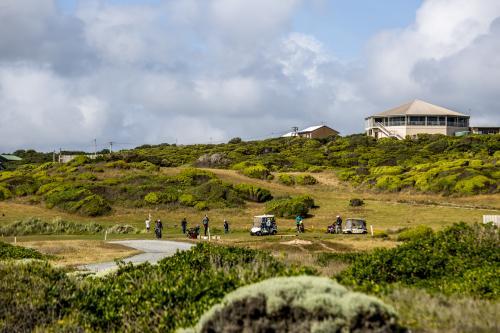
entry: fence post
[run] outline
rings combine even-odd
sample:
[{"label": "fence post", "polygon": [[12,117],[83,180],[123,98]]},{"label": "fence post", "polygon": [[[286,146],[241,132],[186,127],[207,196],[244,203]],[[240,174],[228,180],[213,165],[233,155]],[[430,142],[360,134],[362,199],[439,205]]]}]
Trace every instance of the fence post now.
[{"label": "fence post", "polygon": [[210,241],[211,240],[210,229],[208,226],[207,230],[208,228],[208,241]]},{"label": "fence post", "polygon": [[108,233],[106,229],[105,231],[105,235],[104,239],[106,242],[107,238],[107,233]]},{"label": "fence post", "polygon": [[372,238],[374,236],[373,225],[370,225],[371,233]]},{"label": "fence post", "polygon": [[14,244],[17,244],[17,238],[15,235],[14,240]]}]

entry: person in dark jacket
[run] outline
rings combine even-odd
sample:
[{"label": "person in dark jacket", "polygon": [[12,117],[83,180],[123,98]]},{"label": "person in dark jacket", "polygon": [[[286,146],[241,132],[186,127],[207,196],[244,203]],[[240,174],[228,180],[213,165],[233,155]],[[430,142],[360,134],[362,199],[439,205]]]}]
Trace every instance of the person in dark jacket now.
[{"label": "person in dark jacket", "polygon": [[337,234],[343,233],[342,232],[342,219],[340,215],[337,215],[335,226],[335,230]]},{"label": "person in dark jacket", "polygon": [[181,222],[182,232],[184,234],[186,234],[187,226],[187,219],[184,217]]},{"label": "person in dark jacket", "polygon": [[207,234],[209,226],[209,219],[207,215],[205,215],[205,216],[202,221],[202,222],[204,229],[204,236],[207,236]]},{"label": "person in dark jacket", "polygon": [[228,221],[224,219],[224,233],[227,233],[225,234],[229,233],[229,225]]},{"label": "person in dark jacket", "polygon": [[155,223],[155,232],[157,239],[161,239],[162,237],[162,231],[163,227],[162,223],[160,219],[158,219]]}]

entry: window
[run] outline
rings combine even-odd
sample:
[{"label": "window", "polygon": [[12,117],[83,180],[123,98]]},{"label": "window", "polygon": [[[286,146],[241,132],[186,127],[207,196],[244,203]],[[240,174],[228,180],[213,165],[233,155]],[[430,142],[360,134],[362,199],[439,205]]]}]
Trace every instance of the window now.
[{"label": "window", "polygon": [[447,119],[447,126],[456,127],[457,127],[458,122],[457,121],[457,117],[452,117],[448,116]]},{"label": "window", "polygon": [[468,127],[468,118],[464,117],[459,117],[458,120],[458,127]]},{"label": "window", "polygon": [[404,116],[402,117],[390,117],[389,120],[389,126],[404,126],[405,124],[405,118]]},{"label": "window", "polygon": [[408,125],[413,126],[420,126],[425,125],[425,116],[410,116]]},{"label": "window", "polygon": [[427,125],[430,126],[435,126],[439,125],[439,121],[437,116],[428,116],[427,119]]}]

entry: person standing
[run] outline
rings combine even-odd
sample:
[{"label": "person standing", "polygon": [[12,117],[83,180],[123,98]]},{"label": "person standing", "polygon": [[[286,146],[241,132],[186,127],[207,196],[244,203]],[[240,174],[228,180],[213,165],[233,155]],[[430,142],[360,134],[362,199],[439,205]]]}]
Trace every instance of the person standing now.
[{"label": "person standing", "polygon": [[162,222],[159,218],[156,222],[155,227],[156,238],[161,239],[162,237],[162,231],[163,227]]},{"label": "person standing", "polygon": [[302,222],[302,218],[301,215],[297,215],[296,220],[296,228],[298,233],[302,232],[301,231],[301,227],[300,227]]},{"label": "person standing", "polygon": [[145,224],[147,232],[149,233],[150,229],[150,218],[148,218],[145,220]]},{"label": "person standing", "polygon": [[204,229],[204,236],[208,236],[207,235],[209,224],[209,219],[207,215],[206,214],[202,221]]},{"label": "person standing", "polygon": [[343,233],[342,232],[342,219],[340,215],[337,215],[336,220],[336,226],[335,230],[337,234]]},{"label": "person standing", "polygon": [[229,233],[229,224],[227,220],[225,218],[224,221],[224,232],[225,234]]},{"label": "person standing", "polygon": [[184,234],[186,234],[187,226],[187,221],[186,217],[184,217],[181,222],[182,232]]}]

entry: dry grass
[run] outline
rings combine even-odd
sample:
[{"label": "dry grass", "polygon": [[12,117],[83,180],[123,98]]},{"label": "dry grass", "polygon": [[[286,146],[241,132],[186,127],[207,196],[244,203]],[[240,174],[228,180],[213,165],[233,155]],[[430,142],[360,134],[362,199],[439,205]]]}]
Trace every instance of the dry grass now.
[{"label": "dry grass", "polygon": [[52,261],[57,265],[66,266],[73,266],[90,263],[113,261],[113,260],[128,257],[141,252],[118,244],[112,244],[96,240],[52,240],[50,241],[36,241],[18,242],[18,245],[36,249],[43,253],[55,256]]},{"label": "dry grass", "polygon": [[389,294],[381,297],[383,300],[394,307],[400,315],[402,324],[410,328],[414,332],[438,333],[473,332],[477,333],[484,332],[500,332],[500,321],[498,315],[500,312],[500,302],[496,301],[480,300],[468,297],[463,298],[457,297],[449,297],[441,295],[432,295],[420,289],[397,288]]}]

